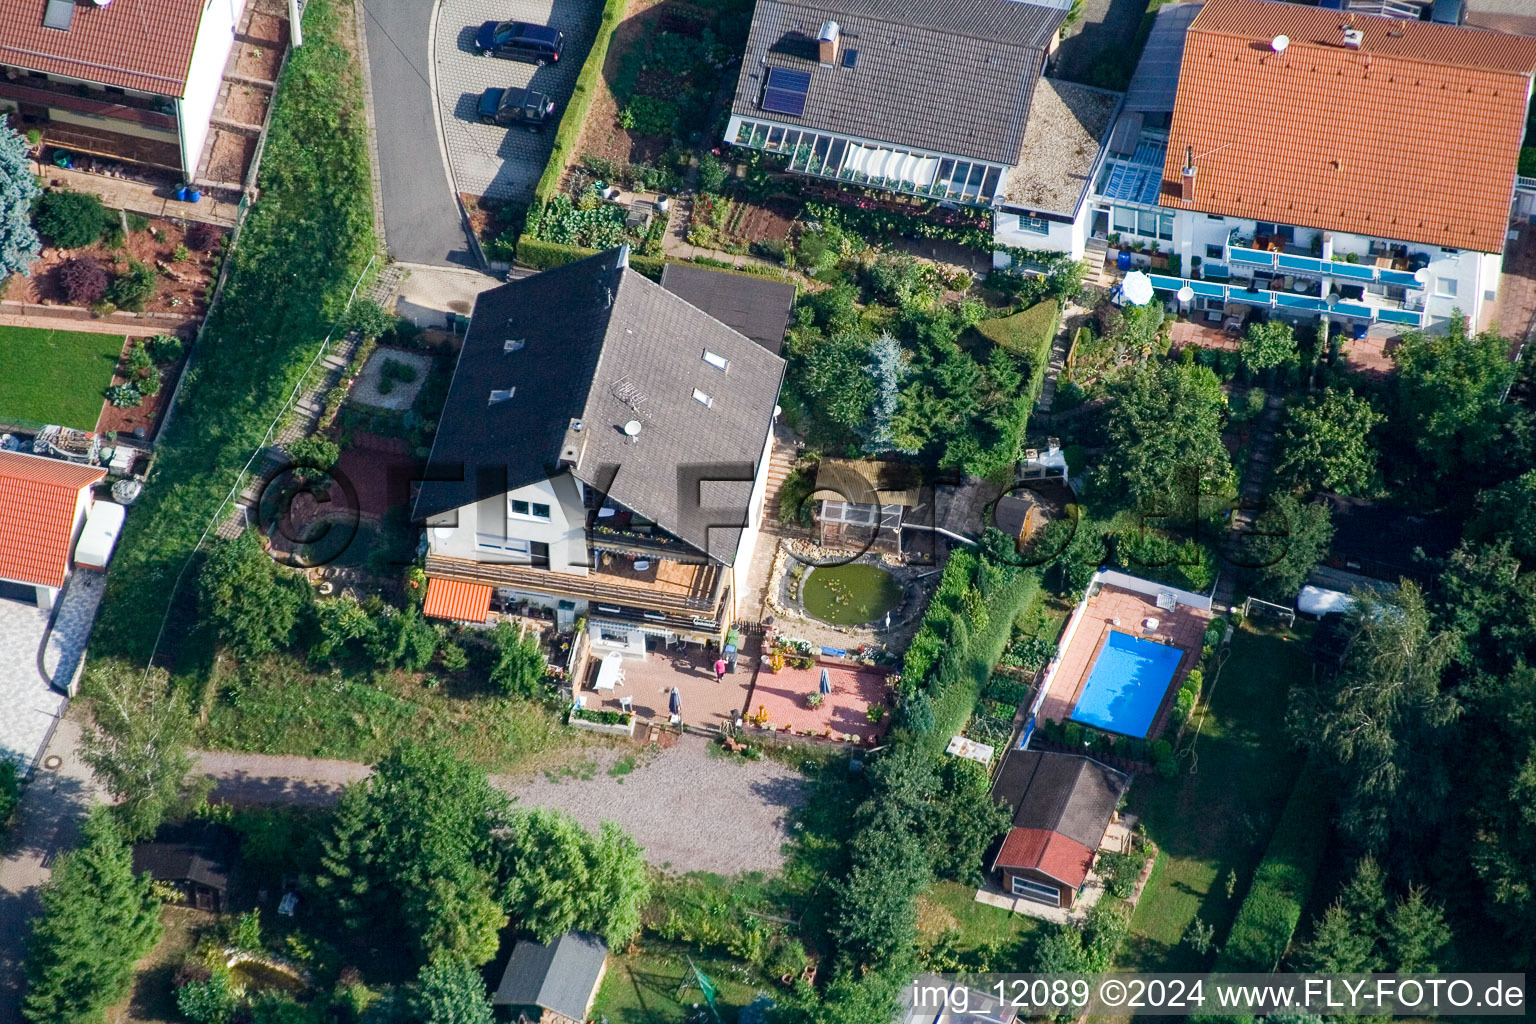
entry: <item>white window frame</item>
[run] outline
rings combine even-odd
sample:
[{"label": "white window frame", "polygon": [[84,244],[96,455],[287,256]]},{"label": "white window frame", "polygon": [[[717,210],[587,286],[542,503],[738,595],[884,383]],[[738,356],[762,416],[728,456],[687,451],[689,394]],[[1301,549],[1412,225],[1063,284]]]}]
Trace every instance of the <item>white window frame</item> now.
[{"label": "white window frame", "polygon": [[[1012,873],[1010,891],[1012,895],[1023,898],[1029,901],[1059,908],[1062,904],[1061,891],[1056,887],[1033,881]],[[1049,893],[1049,902],[1041,897]]]},{"label": "white window frame", "polygon": [[502,551],[526,556],[531,562],[531,541],[476,533],[476,544],[478,548]]},{"label": "white window frame", "polygon": [[699,389],[695,388],[692,394],[694,400],[708,408],[712,408],[713,400],[711,396]]},{"label": "white window frame", "polygon": [[707,364],[722,372],[728,371],[729,362],[728,358],[710,350],[706,349],[703,353],[702,358]]},{"label": "white window frame", "polygon": [[1024,233],[1049,235],[1050,223],[1044,217],[1038,217],[1027,214],[1019,214],[1019,230]]},{"label": "white window frame", "polygon": [[1455,277],[1445,277],[1436,275],[1434,296],[1442,298],[1457,298],[1458,282]]},{"label": "white window frame", "polygon": [[[520,499],[509,499],[508,508],[509,517],[523,520],[546,523],[551,521],[551,508],[548,504]],[[515,507],[519,504],[524,505],[528,511],[518,511]],[[543,515],[538,512],[539,508],[544,510]]]}]

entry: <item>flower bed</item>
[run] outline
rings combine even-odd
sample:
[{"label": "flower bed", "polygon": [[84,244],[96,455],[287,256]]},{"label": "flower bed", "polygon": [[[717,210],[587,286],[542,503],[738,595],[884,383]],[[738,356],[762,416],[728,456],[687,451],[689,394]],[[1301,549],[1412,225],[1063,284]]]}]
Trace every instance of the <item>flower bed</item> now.
[{"label": "flower bed", "polygon": [[568,717],[568,725],[581,730],[614,735],[629,735],[633,732],[634,717],[632,713],[602,709],[572,707]]}]

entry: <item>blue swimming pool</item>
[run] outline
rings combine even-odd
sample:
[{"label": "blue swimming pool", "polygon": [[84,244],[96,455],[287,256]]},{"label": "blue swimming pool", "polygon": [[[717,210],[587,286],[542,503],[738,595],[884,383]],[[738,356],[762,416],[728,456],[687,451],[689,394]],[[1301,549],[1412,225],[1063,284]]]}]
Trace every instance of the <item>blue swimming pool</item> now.
[{"label": "blue swimming pool", "polygon": [[1148,732],[1182,658],[1182,651],[1178,648],[1112,630],[1101,649],[1085,687],[1071,715],[1073,720],[1131,737],[1144,738]]}]

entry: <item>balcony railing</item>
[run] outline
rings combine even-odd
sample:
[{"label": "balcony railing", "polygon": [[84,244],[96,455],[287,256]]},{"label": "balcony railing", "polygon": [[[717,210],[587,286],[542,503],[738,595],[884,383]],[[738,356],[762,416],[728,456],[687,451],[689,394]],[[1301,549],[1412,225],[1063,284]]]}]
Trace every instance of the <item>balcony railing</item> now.
[{"label": "balcony railing", "polygon": [[1176,293],[1187,285],[1195,297],[1219,299],[1225,302],[1235,302],[1282,311],[1337,315],[1359,319],[1422,327],[1425,312],[1370,304],[1342,299],[1330,303],[1327,298],[1266,290],[1250,290],[1240,285],[1177,278],[1163,275],[1151,274],[1150,278],[1155,289]]},{"label": "balcony railing", "polygon": [[425,566],[427,576],[542,594],[584,599],[592,603],[654,611],[690,618],[694,616],[714,618],[722,603],[716,591],[724,591],[718,566],[708,566],[699,570],[706,575],[693,596],[667,592],[642,582],[620,582],[621,577],[595,572],[584,576],[525,566],[477,562],[469,559],[429,554]]},{"label": "balcony railing", "polygon": [[1358,283],[1375,283],[1404,287],[1419,287],[1420,283],[1414,273],[1369,265],[1251,248],[1233,244],[1227,246],[1227,261],[1238,266],[1259,267],[1296,274],[1335,277]]}]

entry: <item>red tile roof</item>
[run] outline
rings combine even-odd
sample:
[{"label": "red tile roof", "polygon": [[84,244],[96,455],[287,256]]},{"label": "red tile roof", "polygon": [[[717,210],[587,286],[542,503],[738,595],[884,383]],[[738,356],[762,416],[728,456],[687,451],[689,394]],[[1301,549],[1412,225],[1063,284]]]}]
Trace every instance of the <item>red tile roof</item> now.
[{"label": "red tile roof", "polygon": [[1037,870],[1066,885],[1076,888],[1082,885],[1092,863],[1094,852],[1082,844],[1050,830],[1014,827],[1007,835],[994,861],[994,869],[1008,868]]},{"label": "red tile roof", "polygon": [[62,586],[68,566],[77,498],[80,490],[104,478],[106,469],[81,466],[59,460],[0,450],[0,578],[54,587]]},{"label": "red tile roof", "polygon": [[75,5],[69,29],[62,32],[42,25],[46,0],[6,0],[0,7],[0,64],[175,97],[182,97],[205,0],[115,0],[104,8],[88,2]]},{"label": "red tile roof", "polygon": [[423,612],[424,616],[470,622],[483,623],[488,617],[492,588],[484,585],[434,578],[429,578]]},{"label": "red tile roof", "polygon": [[[1186,40],[1164,172],[1162,206],[1486,252],[1502,252],[1532,75],[1536,68],[1536,39],[1264,0],[1209,0],[1191,24]],[[1181,175],[1188,146],[1197,171],[1189,197]],[[1358,50],[1343,44],[1346,24],[1364,33]],[[1290,41],[1283,53],[1274,53],[1270,42],[1283,34]]]}]

